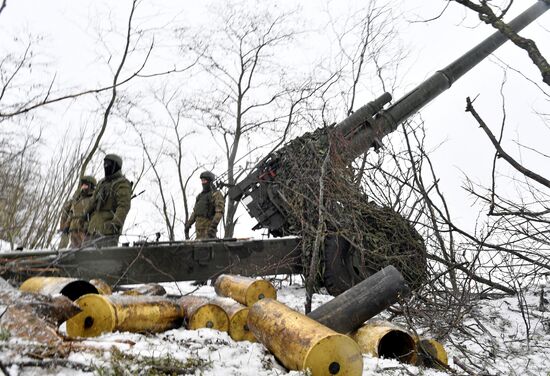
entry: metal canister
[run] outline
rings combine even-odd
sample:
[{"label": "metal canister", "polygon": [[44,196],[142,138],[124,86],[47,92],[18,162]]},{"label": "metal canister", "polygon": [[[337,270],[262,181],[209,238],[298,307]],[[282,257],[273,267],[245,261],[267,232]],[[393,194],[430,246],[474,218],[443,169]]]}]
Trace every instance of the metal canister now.
[{"label": "metal canister", "polygon": [[221,307],[213,303],[206,297],[188,295],[180,298],[177,301],[185,312],[185,324],[188,329],[209,328],[227,332],[229,328],[229,317]]},{"label": "metal canister", "polygon": [[176,302],[166,298],[151,296],[127,296],[115,295],[107,296],[95,294],[87,294],[74,301],[83,311],[67,321],[66,326],[68,335],[72,337],[93,337],[108,332],[120,331],[137,332],[160,332],[182,326],[184,312],[181,306]]},{"label": "metal canister", "polygon": [[216,280],[215,285],[215,292],[220,296],[229,297],[246,306],[250,307],[259,300],[261,300],[265,298],[276,299],[277,295],[276,290],[270,282],[266,280],[234,275],[221,274]]},{"label": "metal canister", "polygon": [[416,338],[417,344],[418,359],[417,364],[422,365],[426,367],[437,368],[441,368],[445,369],[448,365],[448,356],[446,351],[443,345],[439,342],[434,339],[420,338]]},{"label": "metal canister", "polygon": [[371,320],[350,335],[359,345],[363,353],[376,357],[392,358],[406,363],[415,364],[417,360],[416,343],[412,335],[402,328],[387,321],[377,320]]},{"label": "metal canister", "polygon": [[228,332],[232,339],[236,341],[242,341],[244,340],[252,342],[256,342],[256,339],[252,332],[249,330],[247,322],[249,312],[249,308],[232,299],[223,297],[215,297],[211,302],[224,310],[229,319],[229,328]]},{"label": "metal canister", "polygon": [[305,370],[309,369],[312,375],[361,375],[363,368],[363,358],[358,344],[349,337],[334,331],[300,313],[293,310],[283,304],[272,299],[263,299],[254,304],[250,309],[248,320],[248,326],[258,340],[267,347],[284,366],[291,370]]},{"label": "metal canister", "polygon": [[87,281],[74,278],[56,277],[31,277],[21,284],[20,291],[27,292],[37,293],[45,295],[52,295],[61,294],[67,297],[73,301],[86,294],[99,294],[98,290],[94,285]]}]

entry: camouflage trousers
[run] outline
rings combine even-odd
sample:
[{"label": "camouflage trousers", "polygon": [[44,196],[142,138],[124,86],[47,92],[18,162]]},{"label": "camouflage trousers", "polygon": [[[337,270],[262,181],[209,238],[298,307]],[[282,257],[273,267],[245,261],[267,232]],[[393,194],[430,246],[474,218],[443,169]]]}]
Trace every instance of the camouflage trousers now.
[{"label": "camouflage trousers", "polygon": [[85,240],[85,245],[92,247],[96,247],[100,248],[105,247],[117,247],[118,245],[119,235],[88,235]]},{"label": "camouflage trousers", "polygon": [[196,239],[211,239],[216,238],[217,233],[217,229],[212,228],[212,219],[204,217],[197,217],[195,223]]},{"label": "camouflage trousers", "polygon": [[59,249],[64,249],[68,247],[70,239],[69,238],[69,234],[65,232],[64,231],[61,235],[61,237],[59,245]]},{"label": "camouflage trousers", "polygon": [[73,249],[82,247],[86,238],[86,233],[83,231],[74,231],[74,230],[70,232],[70,248],[74,248]]}]

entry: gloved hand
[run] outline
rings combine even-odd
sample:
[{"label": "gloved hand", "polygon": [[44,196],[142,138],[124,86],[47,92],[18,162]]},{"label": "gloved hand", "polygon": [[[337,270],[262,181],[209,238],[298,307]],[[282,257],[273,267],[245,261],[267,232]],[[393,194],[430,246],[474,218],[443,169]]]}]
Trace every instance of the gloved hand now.
[{"label": "gloved hand", "polygon": [[217,224],[211,224],[209,231],[209,234],[214,238],[216,237],[217,231]]},{"label": "gloved hand", "polygon": [[120,234],[121,232],[121,227],[118,223],[112,222],[111,225],[112,226],[113,234]]},{"label": "gloved hand", "polygon": [[191,226],[191,224],[187,223],[186,222],[184,231],[185,237],[185,239],[189,239],[190,238],[189,234]]},{"label": "gloved hand", "polygon": [[64,227],[66,228],[60,228],[58,231],[64,234],[69,234],[69,227]]}]

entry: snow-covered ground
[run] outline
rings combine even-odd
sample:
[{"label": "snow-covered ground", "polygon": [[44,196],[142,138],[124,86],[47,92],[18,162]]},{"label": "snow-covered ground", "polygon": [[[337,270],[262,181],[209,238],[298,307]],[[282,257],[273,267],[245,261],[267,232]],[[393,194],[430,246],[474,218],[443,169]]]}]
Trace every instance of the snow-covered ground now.
[{"label": "snow-covered ground", "polygon": [[[235,342],[225,333],[209,329],[187,330],[180,328],[153,335],[129,333],[109,333],[96,338],[76,342],[63,352],[67,357],[60,357],[61,349],[57,355],[55,349],[46,349],[15,338],[0,337],[0,361],[9,375],[147,375],[181,374],[202,375],[304,375],[304,372],[288,371],[259,343]],[[380,359],[364,355],[363,375],[422,375],[429,376],[453,374],[528,375],[550,375],[550,313],[543,310],[550,308],[549,303],[540,300],[540,287],[535,291],[528,291],[524,297],[527,304],[522,311],[516,297],[482,301],[473,311],[473,316],[465,318],[465,327],[479,336],[467,337],[456,331],[444,344],[449,356],[449,366],[453,371],[440,371],[403,364],[391,359]],[[286,283],[278,289],[278,300],[296,310],[304,312],[305,290],[302,285]],[[196,287],[186,283],[164,285],[169,293],[189,293],[205,296],[215,296],[212,286]],[[314,308],[331,299],[329,295],[315,294],[313,302]],[[41,363],[49,367],[34,367],[28,365]],[[47,362],[37,361],[41,356]],[[423,328],[415,328],[421,333]]]}]

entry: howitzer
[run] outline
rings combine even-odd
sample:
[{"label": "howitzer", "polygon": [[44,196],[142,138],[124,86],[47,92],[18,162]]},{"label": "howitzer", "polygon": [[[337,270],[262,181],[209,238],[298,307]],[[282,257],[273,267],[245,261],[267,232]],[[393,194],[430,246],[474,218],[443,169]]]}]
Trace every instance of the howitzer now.
[{"label": "howitzer", "polygon": [[[266,229],[271,235],[278,237],[290,235],[303,236],[303,227],[299,223],[303,218],[296,218],[295,207],[304,208],[293,196],[295,188],[286,186],[292,184],[316,184],[319,177],[318,173],[309,181],[301,179],[301,183],[296,183],[301,167],[289,167],[293,156],[300,153],[300,147],[307,150],[302,156],[302,163],[308,158],[316,158],[321,162],[321,156],[329,154],[332,160],[338,159],[338,163],[347,165],[371,148],[379,148],[384,137],[396,130],[399,125],[448,88],[458,79],[508,40],[501,32],[496,32],[446,67],[438,71],[406,95],[386,108],[393,98],[389,93],[383,93],[380,97],[360,108],[351,115],[323,133],[319,132],[313,137],[293,140],[258,163],[248,176],[229,190],[230,199],[243,201],[249,213],[258,222],[253,229]],[[424,247],[417,232],[411,226],[401,223],[399,228],[392,229],[392,225],[399,222],[396,216],[371,203],[370,209],[359,210],[363,225],[370,226],[360,237],[354,236],[344,222],[349,212],[359,211],[351,206],[332,224],[328,223],[324,245],[324,284],[331,293],[338,294],[390,263],[395,263],[413,288],[419,286],[425,278],[426,259]],[[517,32],[545,12],[550,6],[547,1],[539,1],[509,23],[510,28]],[[410,239],[396,246],[392,233],[403,233]],[[347,196],[337,196],[338,204],[331,207],[332,211],[346,205]],[[386,249],[384,256],[387,260],[374,261],[370,254],[377,254]],[[355,202],[368,201],[364,195]],[[313,148],[311,144],[314,138],[326,140],[320,142],[316,139]],[[307,224],[315,226],[319,223],[314,220]],[[305,197],[304,191],[299,193]],[[320,170],[320,163],[316,167]]]},{"label": "howitzer", "polygon": [[[4,261],[2,274],[21,274],[26,270],[33,274],[54,274],[86,279],[101,278],[111,283],[135,283],[192,280],[204,280],[223,273],[232,273],[246,275],[267,275],[281,273],[299,273],[303,271],[301,264],[304,238],[288,200],[281,177],[292,178],[296,171],[288,168],[287,162],[296,145],[309,146],[308,134],[293,140],[264,158],[256,165],[246,178],[229,189],[229,197],[234,200],[242,200],[251,216],[257,221],[256,229],[264,228],[273,236],[280,239],[155,243],[134,244],[130,247],[90,248],[60,252],[24,252],[0,255]],[[508,39],[501,32],[496,32],[458,59],[426,80],[409,93],[389,106],[391,95],[386,93],[356,111],[337,125],[319,130],[316,135],[323,139],[324,145],[320,154],[329,152],[343,163],[349,163],[372,147],[380,146],[383,138],[395,130],[400,124],[449,87],[464,74],[492,53]],[[368,233],[352,245],[350,231],[347,236],[341,236],[349,229],[339,228],[338,224],[328,223],[324,242],[324,283],[330,293],[336,295],[386,266],[369,259],[372,248]],[[413,260],[414,267],[411,273],[401,271],[413,288],[425,275],[425,250],[422,239],[406,221],[389,210],[371,205],[376,215],[366,214],[365,224],[371,227],[378,217],[390,218],[410,240],[406,247],[414,243],[411,259],[404,259],[406,264]],[[516,33],[549,9],[550,3],[546,0],[539,0],[508,24]],[[382,230],[384,236],[381,243],[401,240],[388,238],[395,232],[391,226]],[[386,247],[398,258],[410,250],[399,247]],[[343,205],[338,201],[331,209],[337,212]],[[318,172],[312,172],[317,178]]]},{"label": "howitzer", "polygon": [[[391,94],[385,93],[375,100],[363,106],[334,127],[333,137],[338,138],[336,153],[348,161],[352,161],[372,147],[380,147],[382,138],[396,130],[399,125],[448,88],[463,75],[487,57],[508,40],[502,33],[496,32],[442,70],[438,71],[406,95],[387,108],[382,108],[392,100]],[[281,212],[281,205],[276,198],[278,194],[271,189],[276,178],[279,165],[277,158],[282,152],[278,151],[263,158],[245,178],[229,190],[230,199],[246,201],[247,210],[258,222],[255,228],[266,228],[274,237],[288,235],[284,228],[285,219]],[[509,23],[510,28],[518,32],[548,10],[550,4],[544,0],[540,0]]]}]

